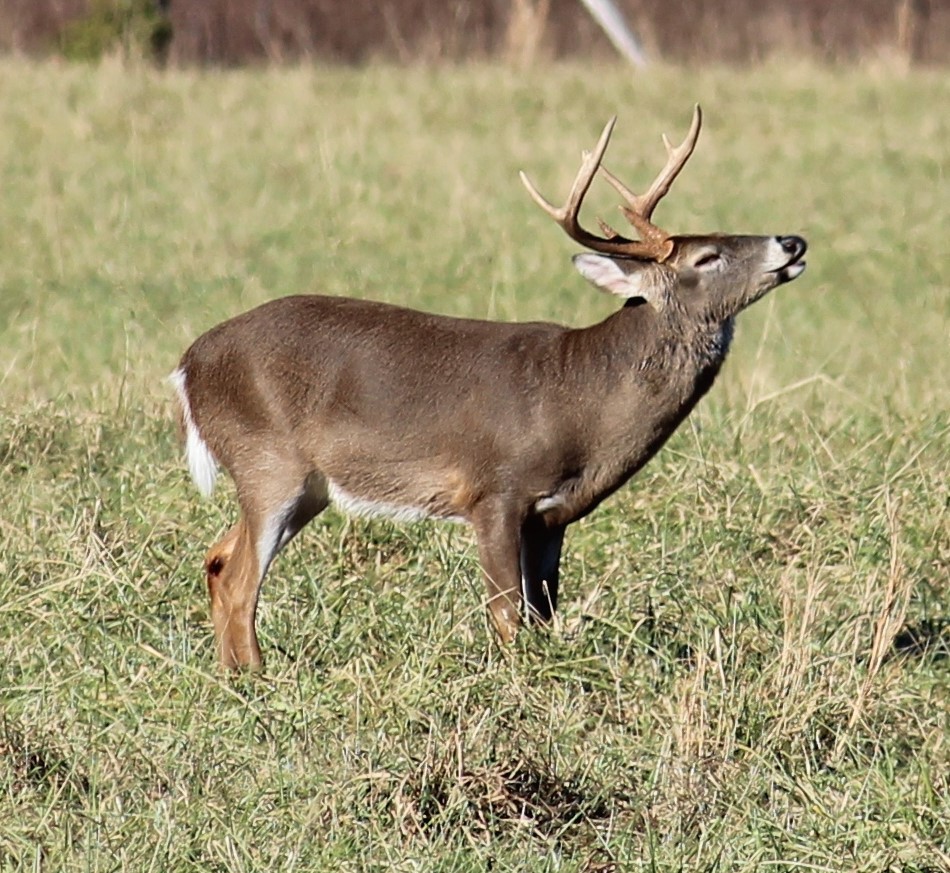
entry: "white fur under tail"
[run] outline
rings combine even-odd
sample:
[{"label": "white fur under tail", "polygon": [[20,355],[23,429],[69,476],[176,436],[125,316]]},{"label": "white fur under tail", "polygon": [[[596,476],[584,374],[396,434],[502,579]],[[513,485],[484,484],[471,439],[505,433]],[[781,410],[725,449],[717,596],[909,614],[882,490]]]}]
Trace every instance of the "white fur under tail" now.
[{"label": "white fur under tail", "polygon": [[183,368],[178,368],[167,378],[175,389],[181,408],[186,434],[186,444],[185,448],[188,467],[192,478],[199,491],[205,496],[209,496],[213,491],[218,472],[218,465],[211,451],[200,434],[194,421],[186,388],[186,377]]}]

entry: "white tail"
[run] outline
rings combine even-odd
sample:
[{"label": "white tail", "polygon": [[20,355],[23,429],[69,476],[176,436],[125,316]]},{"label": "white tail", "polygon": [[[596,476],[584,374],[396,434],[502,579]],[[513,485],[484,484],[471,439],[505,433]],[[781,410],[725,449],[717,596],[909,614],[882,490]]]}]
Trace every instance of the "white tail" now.
[{"label": "white tail", "polygon": [[218,474],[218,465],[212,453],[201,436],[194,422],[186,389],[186,374],[182,368],[178,368],[168,378],[175,390],[178,399],[181,416],[181,425],[184,433],[186,458],[190,474],[197,488],[206,497],[212,495]]},{"label": "white tail", "polygon": [[[774,288],[801,274],[806,243],[798,236],[671,235],[651,222],[654,210],[693,151],[702,121],[697,107],[689,137],[676,149],[668,145],[668,162],[644,195],[636,195],[600,167],[613,124],[607,126],[594,153],[586,157],[564,208],[554,208],[525,180],[533,197],[571,237],[596,253],[576,255],[575,266],[591,283],[624,299],[624,306],[602,322],[582,329],[543,323],[511,324],[449,318],[356,299],[309,296],[281,298],[216,326],[191,345],[174,376],[192,476],[202,491],[211,492],[218,460],[235,482],[242,517],[207,554],[206,569],[219,657],[227,667],[261,664],[254,624],[260,584],[275,554],[332,501],[357,513],[383,513],[407,520],[425,517],[463,521],[474,527],[492,621],[503,641],[512,639],[525,611],[532,620],[548,621],[556,608],[561,547],[566,526],[590,512],[649,461],[713,383],[728,349],[735,314]],[[603,237],[584,230],[577,219],[585,193],[599,171],[621,194],[638,238],[629,240],[601,222]]]}]

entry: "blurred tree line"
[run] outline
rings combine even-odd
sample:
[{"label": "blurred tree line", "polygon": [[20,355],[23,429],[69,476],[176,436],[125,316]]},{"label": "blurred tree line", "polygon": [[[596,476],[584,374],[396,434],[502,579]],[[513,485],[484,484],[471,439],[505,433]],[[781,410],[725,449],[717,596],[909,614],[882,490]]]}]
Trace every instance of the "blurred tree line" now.
[{"label": "blurred tree line", "polygon": [[[337,63],[359,63],[380,58],[405,62],[495,58],[522,65],[550,58],[609,56],[614,50],[578,0],[0,0],[0,51],[33,54],[59,54],[71,59],[93,59],[112,53],[133,54],[176,65],[221,65],[308,60]],[[615,0],[651,58],[683,63],[749,63],[777,54],[814,57],[835,63],[890,53],[914,63],[938,64],[950,61],[950,0]]]}]

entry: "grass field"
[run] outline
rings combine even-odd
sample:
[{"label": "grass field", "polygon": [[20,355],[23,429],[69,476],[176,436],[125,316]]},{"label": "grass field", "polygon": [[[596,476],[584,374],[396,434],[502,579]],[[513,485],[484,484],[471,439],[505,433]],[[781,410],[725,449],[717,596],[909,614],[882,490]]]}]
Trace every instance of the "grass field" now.
[{"label": "grass field", "polygon": [[[950,259],[950,80],[945,73],[774,66],[745,71],[660,69],[644,77],[611,67],[300,70],[161,74],[133,67],[40,65],[0,61],[0,658],[0,870],[852,871],[918,873],[950,870]],[[347,520],[330,511],[281,554],[266,582],[258,623],[267,666],[262,676],[224,676],[216,670],[200,560],[235,514],[228,484],[203,502],[183,470],[165,377],[189,342],[214,323],[274,296],[311,291],[357,295],[467,316],[590,323],[616,306],[572,273],[569,242],[520,189],[516,170],[526,168],[543,191],[559,195],[608,115],[620,115],[609,164],[633,183],[649,178],[662,160],[661,132],[681,135],[698,100],[708,120],[695,157],[656,217],[674,230],[803,234],[811,244],[808,272],[743,315],[729,360],[709,397],[641,476],[567,535],[561,620],[551,633],[525,632],[506,650],[488,632],[472,538],[464,527]],[[593,203],[607,213],[613,198],[599,190]]]}]

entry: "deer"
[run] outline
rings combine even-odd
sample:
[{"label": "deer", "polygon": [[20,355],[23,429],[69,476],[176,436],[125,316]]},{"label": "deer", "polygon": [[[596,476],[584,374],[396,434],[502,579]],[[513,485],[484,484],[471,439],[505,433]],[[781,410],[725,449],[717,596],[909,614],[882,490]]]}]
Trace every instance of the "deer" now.
[{"label": "deer", "polygon": [[[557,607],[564,531],[617,491],[653,457],[711,388],[730,348],[737,313],[804,271],[806,243],[799,235],[671,234],[653,223],[653,213],[693,153],[703,116],[697,104],[686,139],[675,148],[664,134],[667,161],[644,194],[636,194],[602,165],[616,119],[608,121],[593,151],[586,152],[563,207],[554,207],[522,172],[520,177],[532,199],[584,251],[573,256],[574,267],[593,285],[620,298],[623,304],[603,321],[581,328],[543,322],[512,323],[451,317],[355,298],[309,295],[277,298],[213,327],[191,344],[172,375],[188,467],[198,490],[210,495],[220,466],[234,482],[240,518],[208,552],[204,562],[218,662],[225,668],[260,668],[263,660],[254,625],[262,582],[274,558],[309,522],[331,505],[355,515],[460,521],[473,528],[490,622],[502,644],[511,642],[524,623],[548,625]],[[621,196],[621,211],[636,232],[627,238],[599,219],[600,234],[582,227],[578,213],[598,173]]]}]

